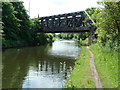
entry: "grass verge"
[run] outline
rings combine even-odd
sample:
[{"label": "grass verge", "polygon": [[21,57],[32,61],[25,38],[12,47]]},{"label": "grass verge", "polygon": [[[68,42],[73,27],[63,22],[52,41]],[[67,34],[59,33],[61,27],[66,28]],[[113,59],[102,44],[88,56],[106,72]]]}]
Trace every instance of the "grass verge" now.
[{"label": "grass verge", "polygon": [[75,63],[75,65],[73,71],[71,72],[71,76],[70,77],[67,81],[65,87],[66,88],[95,88],[95,85],[92,77],[92,73],[90,67],[90,60],[89,62],[90,58],[90,55],[86,48],[86,47],[83,46],[81,50],[80,57],[78,57]]},{"label": "grass verge", "polygon": [[117,88],[118,86],[118,52],[116,51],[111,50],[107,47],[100,47],[100,45],[98,44],[94,44],[90,46],[90,48],[93,53],[95,57],[95,62],[96,68],[102,83],[104,89],[105,88]]}]

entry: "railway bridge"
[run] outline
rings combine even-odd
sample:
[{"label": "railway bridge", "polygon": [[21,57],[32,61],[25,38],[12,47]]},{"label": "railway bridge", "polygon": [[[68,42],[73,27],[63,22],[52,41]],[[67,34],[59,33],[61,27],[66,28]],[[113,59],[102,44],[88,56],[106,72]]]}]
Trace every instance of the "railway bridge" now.
[{"label": "railway bridge", "polygon": [[38,20],[40,27],[40,28],[38,32],[49,33],[79,33],[86,32],[90,32],[90,36],[89,39],[91,43],[94,37],[94,33],[96,29],[96,26],[93,25],[94,21],[91,18],[86,11],[79,11],[77,12],[67,13],[63,14],[55,15],[43,17],[39,17],[39,22]]}]

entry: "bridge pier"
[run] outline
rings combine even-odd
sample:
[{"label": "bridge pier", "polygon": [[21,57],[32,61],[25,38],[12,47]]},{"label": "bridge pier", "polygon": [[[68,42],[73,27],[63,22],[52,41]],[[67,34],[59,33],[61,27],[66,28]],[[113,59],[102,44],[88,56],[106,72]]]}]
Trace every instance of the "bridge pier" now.
[{"label": "bridge pier", "polygon": [[88,39],[88,45],[91,45],[93,42],[93,36],[91,32],[90,35]]},{"label": "bridge pier", "polygon": [[88,43],[90,46],[93,42],[94,43],[95,36],[95,32],[96,28],[97,27],[93,26],[90,31],[90,34],[88,39]]}]

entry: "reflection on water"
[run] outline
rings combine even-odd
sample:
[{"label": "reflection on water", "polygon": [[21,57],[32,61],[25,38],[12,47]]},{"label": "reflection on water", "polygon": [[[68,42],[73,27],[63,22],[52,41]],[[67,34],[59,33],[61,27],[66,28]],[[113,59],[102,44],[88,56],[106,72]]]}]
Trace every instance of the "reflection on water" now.
[{"label": "reflection on water", "polygon": [[51,55],[61,56],[65,57],[63,56],[67,57],[74,58],[78,57],[79,53],[78,53],[80,48],[77,46],[75,45],[78,44],[74,42],[76,41],[70,40],[72,41],[66,40],[62,40],[64,41],[55,41],[52,47],[49,52]]},{"label": "reflection on water", "polygon": [[67,80],[65,79],[69,77],[69,73],[73,68],[75,58],[78,57],[80,50],[80,49],[75,41],[68,41],[64,40],[62,41],[55,41],[52,45],[52,46],[49,45],[36,47],[32,47],[17,49],[9,49],[4,51],[3,54],[2,58],[3,60],[3,68],[2,73],[3,71],[2,84],[3,88],[62,88]]}]

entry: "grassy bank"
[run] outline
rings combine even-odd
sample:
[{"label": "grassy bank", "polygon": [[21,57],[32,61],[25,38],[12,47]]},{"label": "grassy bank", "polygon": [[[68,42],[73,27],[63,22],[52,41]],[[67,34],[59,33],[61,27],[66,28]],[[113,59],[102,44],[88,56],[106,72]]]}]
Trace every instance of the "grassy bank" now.
[{"label": "grassy bank", "polygon": [[94,44],[90,46],[90,48],[93,53],[95,57],[95,62],[96,68],[102,83],[104,89],[105,88],[117,88],[118,86],[118,52],[116,51],[114,51],[110,49],[107,47],[100,47],[100,45],[96,44]]},{"label": "grassy bank", "polygon": [[91,72],[90,65],[89,61],[90,55],[86,48],[87,47],[82,47],[80,55],[80,57],[78,57],[75,63],[75,65],[73,71],[71,72],[71,76],[70,77],[67,81],[65,87],[66,88],[95,88],[95,85],[92,78],[92,73]]}]

